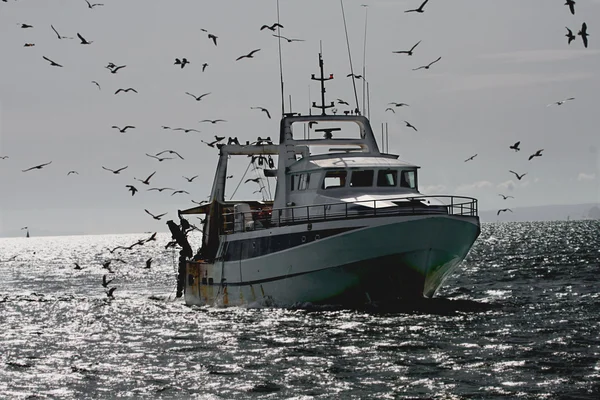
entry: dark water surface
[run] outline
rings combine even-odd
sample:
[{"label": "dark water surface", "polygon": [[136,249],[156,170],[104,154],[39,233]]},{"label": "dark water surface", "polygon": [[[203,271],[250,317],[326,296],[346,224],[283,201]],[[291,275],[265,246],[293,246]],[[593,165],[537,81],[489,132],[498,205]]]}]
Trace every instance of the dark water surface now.
[{"label": "dark water surface", "polygon": [[[38,238],[0,239],[0,398],[183,398],[187,399],[274,398],[310,399],[315,398],[428,398],[451,399],[492,398],[560,399],[565,398],[600,399],[600,223],[595,221],[487,224],[465,263],[443,287],[436,300],[389,309],[344,310],[306,307],[295,309],[243,308],[190,308],[174,298],[174,254],[164,248],[168,235],[120,256],[126,263],[114,262],[114,300],[108,301],[100,280],[106,272],[100,265],[109,255],[105,248],[134,243],[148,234]],[[151,270],[143,269],[146,258],[155,257]],[[72,270],[75,261],[85,269]]]}]

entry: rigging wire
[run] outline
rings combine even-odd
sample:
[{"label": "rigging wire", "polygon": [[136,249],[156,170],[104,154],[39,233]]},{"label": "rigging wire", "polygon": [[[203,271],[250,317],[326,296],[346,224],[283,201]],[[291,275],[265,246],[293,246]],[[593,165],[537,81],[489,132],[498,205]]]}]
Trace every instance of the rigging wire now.
[{"label": "rigging wire", "polygon": [[250,162],[238,184],[235,189],[233,193],[230,197],[230,201],[236,193],[245,177],[249,169],[252,164],[252,162]]},{"label": "rigging wire", "polygon": [[282,63],[282,53],[280,23],[279,0],[277,0],[277,23],[278,25],[277,30],[278,42],[279,64],[280,74],[281,96],[281,105],[282,117],[285,113],[284,86],[283,70]]},{"label": "rigging wire", "polygon": [[366,115],[366,107],[365,109],[366,104],[365,97],[366,93],[365,89],[366,81],[366,59],[367,39],[367,35],[368,13],[368,5],[363,5],[365,9],[365,26],[364,35],[363,58],[363,64],[362,73],[363,77],[362,88],[362,99],[363,111],[363,115]]},{"label": "rigging wire", "polygon": [[356,105],[356,110],[359,110],[359,103],[358,98],[355,78],[353,68],[350,49],[348,33],[345,15],[343,3],[343,0],[340,0],[340,2],[342,13],[345,31],[348,52],[350,67],[352,78],[354,93]]}]

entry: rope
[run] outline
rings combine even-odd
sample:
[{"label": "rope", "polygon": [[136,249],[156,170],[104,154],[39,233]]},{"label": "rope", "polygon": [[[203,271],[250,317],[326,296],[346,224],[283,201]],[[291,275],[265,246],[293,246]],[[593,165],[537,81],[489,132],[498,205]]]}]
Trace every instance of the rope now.
[{"label": "rope", "polygon": [[345,15],[343,3],[343,0],[340,0],[344,24],[346,40],[347,42],[347,46],[350,66],[352,77],[353,86],[356,104],[356,109],[359,110],[359,104],[357,91],[355,78],[354,75],[350,49],[349,40],[347,27]]}]

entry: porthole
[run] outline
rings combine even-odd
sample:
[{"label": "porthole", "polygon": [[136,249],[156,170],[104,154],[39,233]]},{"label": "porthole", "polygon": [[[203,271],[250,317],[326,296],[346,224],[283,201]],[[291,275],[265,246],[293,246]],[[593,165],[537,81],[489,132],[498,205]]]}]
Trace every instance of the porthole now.
[{"label": "porthole", "polygon": [[303,244],[304,243],[306,242],[306,236],[302,236],[301,240]]}]

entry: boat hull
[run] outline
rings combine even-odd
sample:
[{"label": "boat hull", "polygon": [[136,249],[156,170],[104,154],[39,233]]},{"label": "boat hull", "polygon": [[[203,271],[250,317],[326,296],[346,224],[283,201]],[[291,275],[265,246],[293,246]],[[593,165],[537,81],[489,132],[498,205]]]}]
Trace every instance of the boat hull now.
[{"label": "boat hull", "polygon": [[192,305],[256,305],[290,306],[302,303],[356,305],[372,302],[385,303],[414,298],[432,297],[445,280],[465,257],[480,232],[479,219],[473,216],[429,215],[425,216],[403,216],[359,219],[334,223],[308,224],[223,236],[224,242],[218,259],[213,264],[188,262],[185,297],[186,303]]}]

